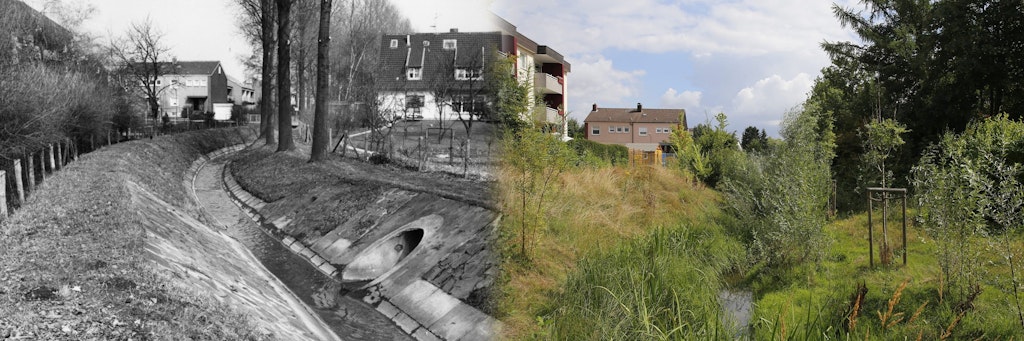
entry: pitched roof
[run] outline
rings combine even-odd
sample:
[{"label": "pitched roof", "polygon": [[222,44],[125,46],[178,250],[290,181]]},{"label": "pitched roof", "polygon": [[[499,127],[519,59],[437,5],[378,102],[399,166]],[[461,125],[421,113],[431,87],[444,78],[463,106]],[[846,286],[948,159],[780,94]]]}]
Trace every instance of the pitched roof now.
[{"label": "pitched roof", "polygon": [[184,75],[212,75],[220,64],[220,61],[179,61],[175,62],[166,62],[161,65],[166,68],[173,67],[173,71],[167,72],[169,73]]},{"label": "pitched roof", "polygon": [[[383,35],[381,41],[381,88],[389,90],[429,90],[433,82],[442,79],[454,79],[454,68],[483,68],[486,59],[491,58],[491,52],[501,48],[502,36],[500,32],[450,32],[446,33],[420,33],[405,35]],[[422,67],[422,80],[406,80],[406,67]],[[444,49],[443,42],[449,39],[457,40],[455,49]],[[398,40],[397,48],[391,48],[391,40]]]},{"label": "pitched roof", "polygon": [[[666,123],[681,124],[686,128],[685,109],[663,109],[641,108],[596,108],[598,109],[590,112],[584,122],[618,122],[641,123]],[[682,122],[680,122],[680,117],[682,113]]]}]

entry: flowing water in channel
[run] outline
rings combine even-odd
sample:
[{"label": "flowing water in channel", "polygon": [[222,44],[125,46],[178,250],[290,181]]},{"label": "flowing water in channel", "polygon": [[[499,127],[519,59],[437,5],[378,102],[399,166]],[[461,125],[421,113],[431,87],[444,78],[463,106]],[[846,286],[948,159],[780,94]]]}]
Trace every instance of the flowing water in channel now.
[{"label": "flowing water in channel", "polygon": [[278,278],[304,302],[318,314],[338,336],[345,340],[413,340],[390,320],[378,312],[371,306],[353,298],[339,294],[340,290],[338,283],[318,271],[302,257],[294,254],[276,239],[269,235],[231,202],[221,185],[225,159],[212,160],[200,169],[193,186],[197,196],[206,211],[223,225],[228,227],[226,233],[244,244],[272,274]]},{"label": "flowing water in channel", "polygon": [[749,290],[727,289],[719,291],[719,301],[723,310],[722,323],[728,333],[732,335],[732,339],[748,340],[752,338],[750,323],[753,306],[753,293]]}]

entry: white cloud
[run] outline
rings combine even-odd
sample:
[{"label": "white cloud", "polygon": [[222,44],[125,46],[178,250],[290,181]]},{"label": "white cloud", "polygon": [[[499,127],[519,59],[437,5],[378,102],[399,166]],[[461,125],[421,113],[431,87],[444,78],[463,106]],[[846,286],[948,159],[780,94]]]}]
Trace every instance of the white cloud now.
[{"label": "white cloud", "polygon": [[660,104],[662,107],[669,108],[676,108],[695,109],[700,107],[702,94],[700,91],[687,91],[679,92],[673,88],[669,88],[662,94]]},{"label": "white cloud", "polygon": [[[822,40],[846,40],[852,37],[831,15],[831,1],[809,0],[741,0],[723,1],[701,0],[665,3],[657,0],[620,0],[557,1],[553,4],[539,0],[497,0],[492,7],[498,13],[505,16],[523,32],[544,44],[552,45],[568,54],[611,48],[651,52],[684,51],[696,56],[709,56],[720,53],[751,56],[774,52],[814,51],[820,53],[818,45]],[[552,6],[560,11],[549,11]]]},{"label": "white cloud", "polygon": [[569,77],[569,93],[570,111],[573,117],[580,119],[585,118],[586,114],[590,112],[591,104],[596,103],[600,106],[610,107],[622,105],[625,99],[635,99],[639,94],[639,78],[645,75],[645,70],[637,70],[627,71],[616,69],[612,61],[601,55],[585,55],[573,63],[573,70]]},{"label": "white cloud", "polygon": [[778,75],[775,75],[759,80],[754,84],[738,91],[735,95],[732,102],[733,106],[730,115],[730,120],[739,123],[743,122],[743,126],[752,125],[777,130],[779,119],[786,112],[802,103],[813,85],[813,78],[805,73],[800,73],[790,79],[785,79]]}]

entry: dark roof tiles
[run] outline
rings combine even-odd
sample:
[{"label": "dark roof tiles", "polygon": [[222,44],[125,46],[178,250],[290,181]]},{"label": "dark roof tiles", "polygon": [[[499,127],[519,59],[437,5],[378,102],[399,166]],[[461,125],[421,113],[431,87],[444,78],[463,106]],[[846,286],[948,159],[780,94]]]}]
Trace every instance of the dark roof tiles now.
[{"label": "dark roof tiles", "polygon": [[[636,108],[598,108],[598,110],[590,112],[584,122],[619,122],[642,123],[669,123],[682,124],[686,126],[684,109],[661,109],[643,108],[641,111]],[[680,115],[683,115],[682,122],[680,122]]]}]

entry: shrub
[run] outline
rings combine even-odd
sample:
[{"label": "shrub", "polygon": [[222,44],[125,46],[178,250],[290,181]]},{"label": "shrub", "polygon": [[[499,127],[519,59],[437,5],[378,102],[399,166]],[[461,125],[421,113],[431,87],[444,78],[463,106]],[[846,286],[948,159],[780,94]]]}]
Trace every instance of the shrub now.
[{"label": "shrub", "polygon": [[[1024,122],[1009,120],[1005,114],[970,124],[962,135],[947,134],[924,155],[912,172],[917,201],[920,206],[919,217],[927,233],[936,240],[940,268],[949,280],[951,291],[963,296],[982,279],[984,268],[978,266],[982,253],[991,251],[1002,252],[1009,273],[1006,282],[1000,284],[1000,288],[1013,295],[1014,305],[1021,312],[1017,289],[1019,285],[1015,273],[1019,264],[1013,263],[1017,251],[1012,240],[1024,224],[1024,134]],[[974,242],[980,239],[991,244],[984,250]],[[1020,319],[1024,325],[1024,315]]]},{"label": "shrub", "polygon": [[726,207],[737,219],[738,231],[750,245],[752,260],[771,266],[819,259],[827,242],[827,237],[823,229],[827,221],[827,204],[830,191],[831,175],[829,169],[834,147],[831,129],[825,116],[813,110],[801,110],[788,113],[781,133],[785,141],[780,144],[773,144],[765,154],[751,156],[749,163],[736,164],[736,170],[727,176],[722,187],[726,198]]},{"label": "shrub", "polygon": [[110,121],[112,109],[111,91],[97,81],[84,74],[76,73],[58,72],[41,65],[27,65],[4,70],[0,76],[0,128],[0,157],[15,158],[25,153],[32,152],[47,144],[69,137],[87,140],[90,134],[105,134],[107,127],[102,123]]},{"label": "shrub", "polygon": [[577,138],[568,142],[569,147],[576,153],[579,158],[591,160],[590,163],[600,160],[606,163],[614,165],[625,164],[628,160],[629,150],[624,146],[620,145],[604,144],[584,139]]}]

